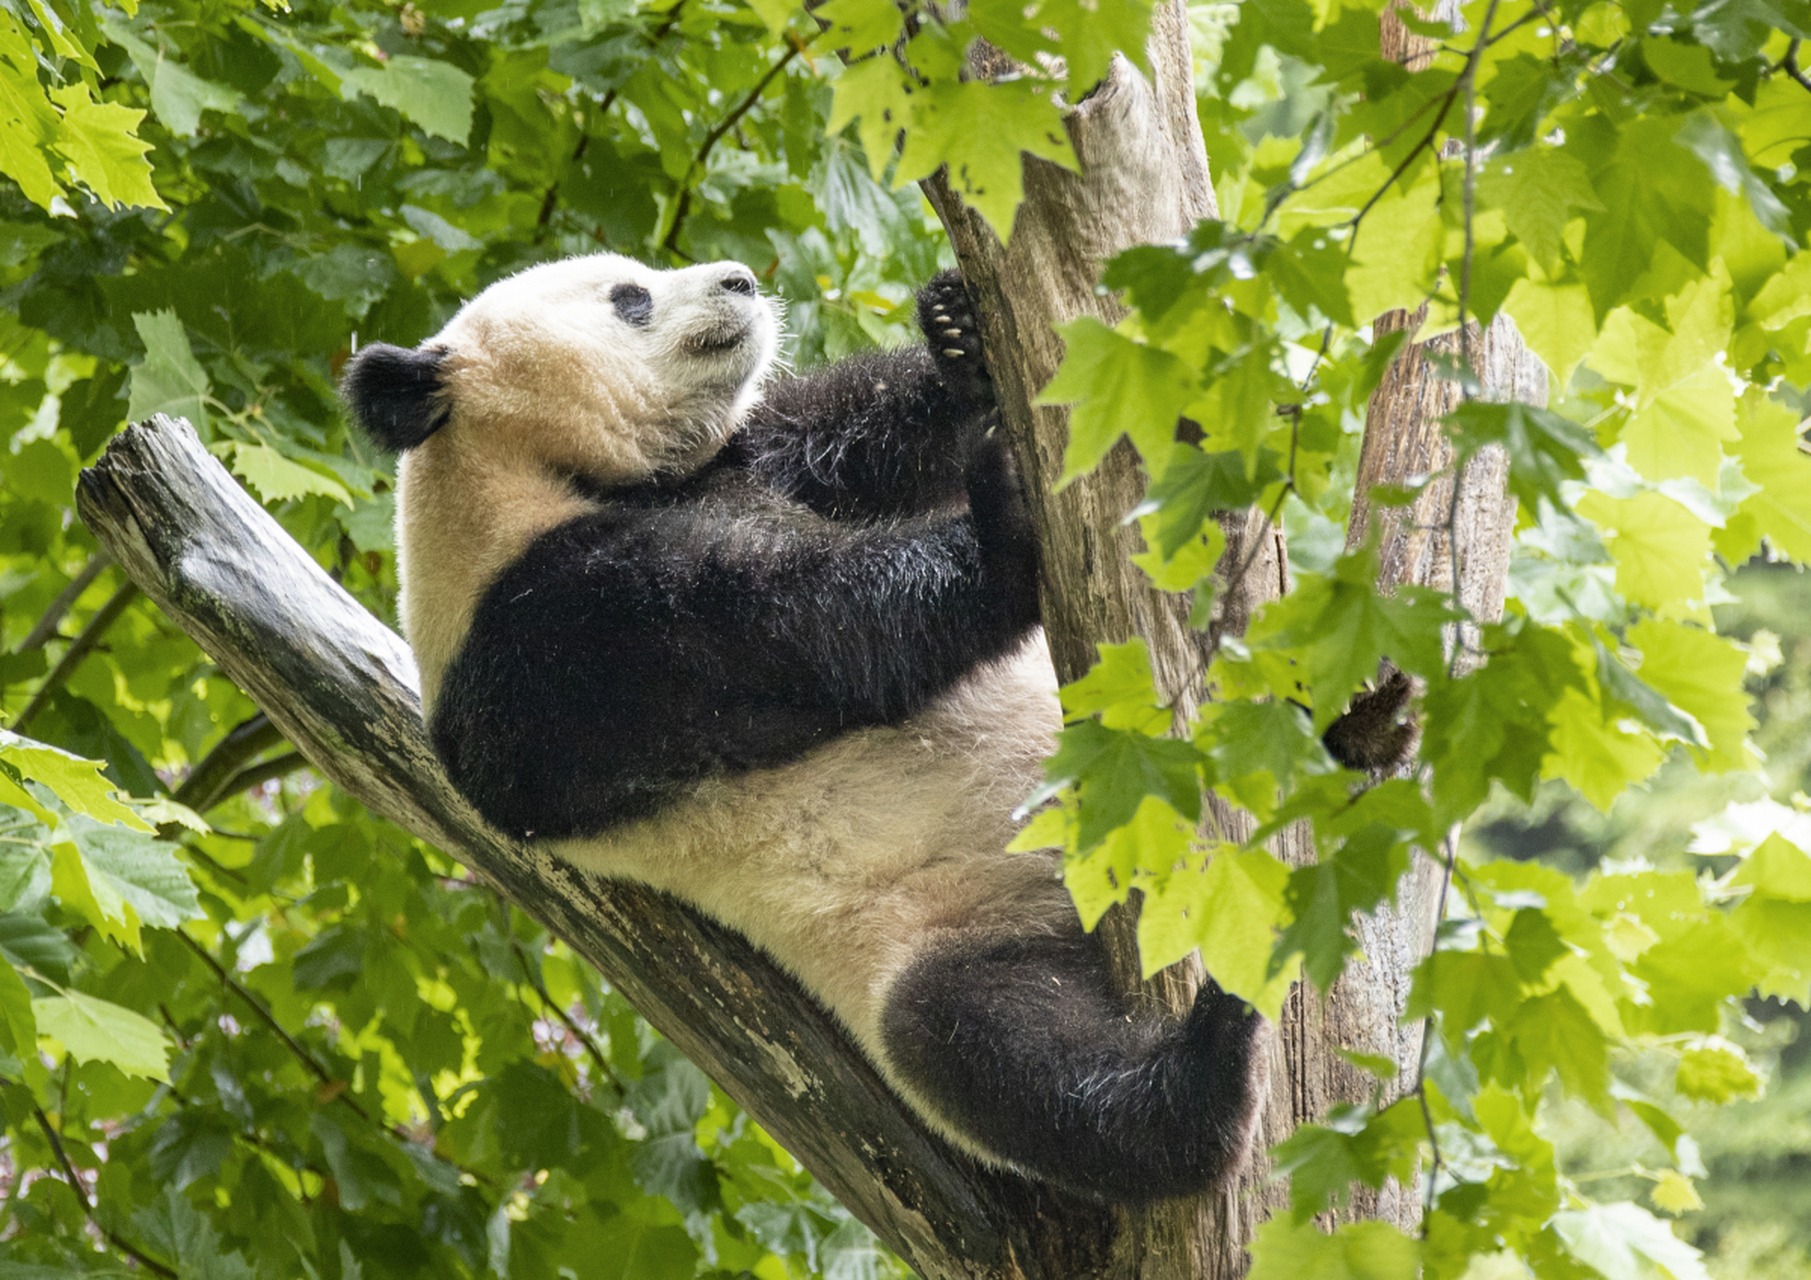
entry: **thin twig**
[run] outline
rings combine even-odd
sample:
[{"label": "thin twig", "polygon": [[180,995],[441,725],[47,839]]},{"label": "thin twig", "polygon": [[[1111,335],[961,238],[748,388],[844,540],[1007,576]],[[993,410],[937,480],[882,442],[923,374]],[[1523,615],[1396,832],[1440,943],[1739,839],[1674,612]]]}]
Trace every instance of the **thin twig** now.
[{"label": "thin twig", "polygon": [[674,218],[661,243],[661,249],[677,254],[677,238],[690,209],[692,189],[690,182],[692,175],[703,170],[711,150],[756,103],[769,85],[800,52],[803,46],[795,41],[753,88],[706,136],[697,154],[688,167],[675,208]]},{"label": "thin twig", "polygon": [[196,812],[205,812],[233,793],[231,781],[247,762],[284,741],[282,733],[261,710],[236,725],[221,737],[176,789],[171,798]]},{"label": "thin twig", "polygon": [[[561,184],[556,178],[547,188],[537,217],[534,243],[539,244],[544,240],[557,205],[557,199]],[[656,47],[678,22],[686,0],[679,0],[668,13],[665,19],[648,37],[650,43]],[[614,86],[606,92],[597,109],[596,116],[600,119],[606,115],[619,95],[620,87]],[[581,134],[570,163],[577,163],[586,155],[591,137],[589,133]]]},{"label": "thin twig", "polygon": [[545,1010],[550,1010],[580,1042],[597,1068],[601,1078],[615,1089],[619,1095],[626,1092],[625,1086],[607,1060],[591,1035],[580,1026],[567,1010],[553,1000],[535,973],[521,944],[510,931],[507,935],[527,981],[535,992]]},{"label": "thin twig", "polygon": [[[1425,1239],[1428,1218],[1433,1210],[1435,1175],[1443,1166],[1434,1125],[1426,1095],[1426,1068],[1432,1036],[1436,1033],[1433,1023],[1434,1015],[1431,1011],[1423,1017],[1414,1091],[1419,1098],[1431,1152],[1433,1165],[1428,1178],[1421,1232]],[[1446,918],[1448,896],[1453,877],[1459,836],[1459,827],[1456,823],[1448,833],[1441,881],[1437,902],[1435,933]]]},{"label": "thin twig", "polygon": [[40,647],[55,635],[63,617],[87,588],[113,561],[111,554],[103,549],[91,555],[80,571],[54,599],[20,644],[18,652],[27,652]]},{"label": "thin twig", "polygon": [[223,800],[310,765],[306,757],[299,752],[291,751],[243,769],[233,776],[224,787],[219,799]]},{"label": "thin twig", "polygon": [[34,1100],[33,1107],[34,1115],[85,1216],[93,1227],[114,1247],[147,1270],[168,1280],[179,1280],[177,1271],[149,1255],[102,1224],[96,1215],[93,1203],[67,1155],[58,1133],[41,1107]]},{"label": "thin twig", "polygon": [[71,643],[69,648],[50,672],[11,726],[13,731],[22,732],[30,724],[123,612],[139,594],[139,587],[128,581],[108,599]]},{"label": "thin twig", "polygon": [[1797,57],[1802,40],[1792,39],[1780,65],[1789,77],[1806,89],[1811,92],[1811,80],[1800,67]]}]

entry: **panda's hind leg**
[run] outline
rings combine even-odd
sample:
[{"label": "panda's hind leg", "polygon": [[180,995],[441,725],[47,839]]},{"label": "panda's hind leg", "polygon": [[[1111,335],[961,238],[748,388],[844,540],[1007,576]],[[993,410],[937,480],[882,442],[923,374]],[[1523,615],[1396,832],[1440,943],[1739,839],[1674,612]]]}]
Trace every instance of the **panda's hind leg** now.
[{"label": "panda's hind leg", "polygon": [[1132,1015],[1113,988],[1100,942],[1077,929],[1057,936],[946,940],[919,956],[892,986],[883,1011],[882,1032],[889,1063],[914,1092],[981,1149],[1048,1181],[1095,1200],[1128,1203],[1199,1193],[1220,1183],[1243,1162],[1251,1142],[1263,1076],[1264,1024],[1243,1002],[1206,983],[1187,1018],[1163,1020]]}]

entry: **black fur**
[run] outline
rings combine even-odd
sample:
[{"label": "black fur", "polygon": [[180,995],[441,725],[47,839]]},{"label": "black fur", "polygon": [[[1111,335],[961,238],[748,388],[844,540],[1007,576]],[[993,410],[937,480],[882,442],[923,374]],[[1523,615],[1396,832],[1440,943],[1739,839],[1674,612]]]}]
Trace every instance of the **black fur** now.
[{"label": "black fur", "polygon": [[442,371],[448,352],[443,348],[406,349],[374,342],[361,348],[349,361],[342,377],[341,392],[355,420],[379,445],[393,452],[401,452],[420,444],[449,419],[450,409],[443,396]]},{"label": "black fur", "polygon": [[606,508],[544,534],[486,590],[434,708],[429,730],[453,780],[491,822],[513,835],[557,838],[591,835],[658,810],[703,777],[786,764],[842,732],[906,720],[981,664],[1008,653],[1038,622],[1036,538],[1001,445],[983,434],[982,375],[943,373],[953,359],[980,359],[974,354],[928,360],[923,351],[871,355],[783,385],[711,465],[695,475],[588,492]]},{"label": "black fur", "polygon": [[967,1133],[1045,1179],[1086,1197],[1130,1203],[1197,1193],[1221,1179],[1247,1149],[1253,1123],[1252,1079],[1262,1023],[1243,1001],[1206,984],[1187,1019],[1169,1022],[1127,1016],[1124,1000],[1113,990],[1102,945],[1077,925],[1063,936],[951,941],[923,952],[894,986],[884,1012],[882,1030],[889,1056],[908,1079]]},{"label": "black fur", "polygon": [[992,383],[983,359],[976,320],[958,272],[949,271],[936,276],[919,295],[918,313],[928,346],[904,351],[857,355],[806,378],[791,379],[771,386],[734,443],[739,455],[779,491],[835,519],[912,514],[961,500],[968,478],[968,461],[980,449],[994,406]]},{"label": "black fur", "polygon": [[1401,767],[1412,757],[1419,740],[1419,725],[1407,706],[1415,689],[1409,676],[1385,663],[1387,671],[1375,688],[1355,694],[1346,709],[1323,734],[1322,741],[1331,756],[1343,767],[1361,771],[1389,772]]}]

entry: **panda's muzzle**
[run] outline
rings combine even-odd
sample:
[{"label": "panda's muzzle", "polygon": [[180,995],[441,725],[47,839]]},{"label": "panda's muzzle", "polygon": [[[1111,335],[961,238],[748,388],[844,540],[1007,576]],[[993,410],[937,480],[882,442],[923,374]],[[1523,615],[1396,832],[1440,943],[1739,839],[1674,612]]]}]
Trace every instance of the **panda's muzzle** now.
[{"label": "panda's muzzle", "polygon": [[682,347],[690,354],[707,356],[723,354],[734,350],[743,345],[750,335],[751,326],[748,322],[733,318],[718,324],[698,329],[687,335],[682,342]]}]

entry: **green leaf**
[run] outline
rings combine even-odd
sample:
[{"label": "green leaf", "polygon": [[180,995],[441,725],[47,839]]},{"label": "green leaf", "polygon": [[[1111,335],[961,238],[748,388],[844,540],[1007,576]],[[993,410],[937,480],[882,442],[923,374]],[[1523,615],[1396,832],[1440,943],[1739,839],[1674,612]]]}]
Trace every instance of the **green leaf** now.
[{"label": "green leaf", "polygon": [[815,47],[826,50],[846,49],[857,56],[880,50],[886,52],[880,60],[891,63],[890,50],[901,34],[904,16],[896,6],[884,0],[831,0],[813,11],[813,18],[826,26],[814,43]]},{"label": "green leaf", "polygon": [[1721,915],[1695,924],[1645,950],[1629,971],[1647,985],[1651,1003],[1640,1009],[1648,1031],[1663,1035],[1685,1031],[1718,1032],[1724,1002],[1747,994],[1766,972],[1766,966],[1750,955],[1742,940]]},{"label": "green leaf", "polygon": [[473,77],[449,62],[399,54],[389,58],[381,68],[355,67],[342,75],[343,88],[367,94],[379,103],[396,110],[430,134],[463,145],[471,129]]},{"label": "green leaf", "polygon": [[32,1006],[40,1037],[57,1042],[78,1062],[102,1061],[112,1064],[127,1075],[167,1081],[167,1043],[161,1030],[147,1019],[121,1006],[74,990],[58,996],[33,999]]},{"label": "green leaf", "polygon": [[1083,854],[1099,845],[1111,831],[1130,822],[1146,794],[1157,796],[1192,823],[1200,819],[1199,755],[1190,743],[1108,728],[1096,721],[1088,720],[1069,725],[1059,734],[1057,750],[1045,764],[1046,785],[1031,802],[1036,803],[1062,786],[1076,787],[1080,822],[1077,850]]},{"label": "green leaf", "polygon": [[1802,1007],[1811,1007],[1811,903],[1778,898],[1757,891],[1730,913],[1728,923],[1757,962],[1766,967],[1755,985],[1762,994],[1794,1000]]},{"label": "green leaf", "polygon": [[1630,602],[1661,610],[1704,598],[1703,575],[1710,549],[1710,527],[1680,503],[1658,492],[1642,492],[1629,499],[1617,499],[1596,491],[1586,493],[1576,506],[1578,512],[1597,524],[1616,562],[1615,588]]},{"label": "green leaf", "polygon": [[187,1108],[177,1112],[158,1129],[148,1152],[148,1163],[153,1176],[180,1191],[201,1178],[216,1174],[232,1150],[233,1132],[224,1117],[200,1108]]},{"label": "green leaf", "polygon": [[1066,853],[1062,875],[1085,929],[1092,929],[1108,907],[1127,900],[1131,887],[1148,883],[1149,875],[1166,873],[1183,861],[1189,852],[1195,826],[1157,795],[1147,794],[1140,799],[1129,821],[1111,831],[1092,850],[1082,846],[1077,825],[1077,837]]},{"label": "green leaf", "polygon": [[153,47],[139,38],[118,18],[104,17],[100,25],[109,40],[123,48],[149,88],[153,112],[171,133],[185,137],[195,137],[203,109],[224,113],[238,111],[242,97],[236,90],[200,78],[183,65],[166,56],[167,50]]},{"label": "green leaf", "polygon": [[1310,1223],[1298,1224],[1293,1217],[1280,1215],[1259,1227],[1251,1248],[1253,1261],[1248,1280],[1415,1280],[1420,1270],[1419,1245],[1393,1226],[1375,1221],[1344,1224],[1329,1236]]},{"label": "green leaf", "polygon": [[24,1059],[35,1056],[37,1049],[37,1027],[30,994],[24,983],[10,962],[0,959],[0,1074],[18,1081],[24,1073]]},{"label": "green leaf", "polygon": [[1154,686],[1148,648],[1141,636],[1120,645],[1104,644],[1097,646],[1098,660],[1083,678],[1063,686],[1059,692],[1066,719],[1074,720],[1096,715],[1108,729],[1126,729],[1154,736],[1168,730],[1172,715],[1160,704]]},{"label": "green leaf", "polygon": [[1768,230],[1791,239],[1788,211],[1767,183],[1757,176],[1750,166],[1740,141],[1709,110],[1701,109],[1690,114],[1675,136],[1675,141],[1702,161],[1716,183],[1731,194],[1740,197]]},{"label": "green leaf", "polygon": [[251,485],[266,503],[278,502],[313,494],[329,497],[350,509],[354,504],[352,497],[339,481],[321,472],[294,462],[267,445],[236,442],[232,444],[233,470]]},{"label": "green leaf", "polygon": [[916,94],[912,125],[908,131],[896,173],[896,182],[918,180],[948,164],[950,186],[986,221],[1003,242],[1009,240],[1014,216],[1023,194],[1021,155],[1036,156],[1075,172],[1079,167],[1062,121],[1062,114],[1045,84],[1035,80],[996,82],[934,81]]},{"label": "green leaf", "polygon": [[1658,690],[1631,671],[1619,654],[1594,637],[1597,659],[1596,675],[1606,702],[1616,702],[1635,712],[1648,729],[1661,739],[1675,739],[1699,748],[1708,748],[1709,740],[1701,723],[1693,716],[1671,702]]},{"label": "green leaf", "polygon": [[151,166],[144,156],[152,148],[134,133],[146,113],[109,102],[94,102],[84,84],[50,91],[51,97],[64,111],[55,140],[56,149],[68,162],[72,173],[97,199],[111,207],[136,206],[167,210],[151,181]]},{"label": "green leaf", "polygon": [[1555,283],[1525,277],[1514,282],[1501,308],[1513,319],[1528,348],[1544,363],[1560,386],[1566,385],[1580,360],[1588,353],[1598,333],[1588,289],[1581,282]]},{"label": "green leaf", "polygon": [[1264,260],[1263,271],[1280,295],[1305,318],[1313,308],[1332,321],[1350,328],[1359,326],[1345,280],[1347,256],[1342,247],[1333,241],[1323,227],[1305,227],[1285,243],[1277,245]]},{"label": "green leaf", "polygon": [[1713,1040],[1687,1049],[1681,1056],[1674,1087],[1681,1096],[1721,1104],[1737,1097],[1760,1095],[1763,1083],[1739,1047],[1722,1040]]},{"label": "green leaf", "polygon": [[1609,1090],[1608,1041],[1597,1023],[1567,987],[1525,1000],[1505,1030],[1528,1070],[1528,1094],[1538,1096],[1550,1069],[1556,1071],[1563,1086],[1607,1115],[1611,1107]]},{"label": "green leaf", "polygon": [[1604,115],[1591,116],[1570,129],[1567,148],[1585,162],[1602,211],[1587,211],[1585,240],[1579,266],[1600,317],[1628,300],[1637,281],[1650,270],[1663,243],[1700,268],[1707,265],[1709,223],[1713,208],[1712,187],[1679,160],[1674,138],[1681,124],[1680,118],[1657,114],[1614,124]]},{"label": "green leaf", "polygon": [[[894,154],[897,136],[910,124],[916,107],[904,71],[891,56],[874,56],[842,69],[834,82],[833,107],[825,126],[827,134],[834,136],[852,122],[859,121],[858,132],[874,181],[881,181]],[[888,4],[884,6],[898,22],[898,11]]]},{"label": "green leaf", "polygon": [[1760,488],[1741,503],[1740,512],[1754,520],[1763,536],[1780,552],[1802,562],[1811,560],[1811,460],[1801,448],[1797,416],[1759,390],[1753,387],[1740,401],[1736,418],[1740,439],[1734,450],[1741,460],[1744,476]]},{"label": "green leaf", "polygon": [[1747,734],[1756,727],[1743,682],[1748,655],[1735,645],[1704,630],[1648,617],[1629,629],[1628,641],[1642,651],[1641,679],[1664,694],[1669,701],[1688,712],[1705,729],[1709,750],[1701,768],[1713,772],[1753,768],[1758,762],[1747,744]]},{"label": "green leaf", "polygon": [[1608,812],[1617,797],[1631,785],[1649,777],[1664,760],[1665,752],[1649,735],[1630,732],[1608,719],[1600,701],[1574,688],[1568,688],[1548,713],[1550,749],[1542,764],[1545,776],[1563,778],[1601,811]]},{"label": "green leaf", "polygon": [[131,421],[142,421],[156,413],[187,419],[205,439],[211,429],[205,404],[210,394],[209,378],[194,356],[185,329],[174,311],[168,309],[152,313],[135,313],[132,319],[146,351],[146,358],[132,370],[127,415]]},{"label": "green leaf", "polygon": [[1730,878],[1730,885],[1749,887],[1759,894],[1794,902],[1811,903],[1811,855],[1776,831],[1768,834],[1740,864]]},{"label": "green leaf", "polygon": [[1555,960],[1572,953],[1560,937],[1543,909],[1529,907],[1515,910],[1509,929],[1504,934],[1504,947],[1517,974],[1524,983],[1531,985],[1539,983]]},{"label": "green leaf", "polygon": [[1163,460],[1161,471],[1147,489],[1145,502],[1134,512],[1139,515],[1154,508],[1157,513],[1158,549],[1166,558],[1175,556],[1218,512],[1240,510],[1253,504],[1268,486],[1283,479],[1277,454],[1265,449],[1258,459],[1255,473],[1249,473],[1245,458],[1237,451],[1209,453],[1190,445],[1174,443],[1167,452],[1147,461]]},{"label": "green leaf", "polygon": [[1550,277],[1559,275],[1563,231],[1569,221],[1586,212],[1603,212],[1603,205],[1591,185],[1586,167],[1577,157],[1561,149],[1541,146],[1496,157],[1478,173],[1477,194],[1486,206],[1501,210],[1510,231],[1517,237]]},{"label": "green leaf", "polygon": [[202,915],[194,885],[171,844],[120,826],[108,826],[79,815],[67,819],[65,827],[75,840],[93,894],[110,918],[123,918],[123,907],[130,907],[140,924],[169,929]]},{"label": "green leaf", "polygon": [[48,99],[37,75],[38,56],[10,9],[0,12],[0,170],[17,182],[28,199],[46,210],[63,189],[51,168],[46,154],[60,126],[60,117]]},{"label": "green leaf", "polygon": [[1594,1268],[1606,1280],[1712,1280],[1700,1261],[1700,1251],[1675,1237],[1667,1224],[1633,1203],[1619,1202],[1560,1212],[1553,1217],[1552,1225],[1574,1257]]},{"label": "green leaf", "polygon": [[1277,807],[1279,793],[1292,789],[1298,778],[1328,773],[1334,766],[1307,720],[1293,703],[1278,701],[1239,701],[1208,703],[1199,709],[1195,743],[1207,755],[1209,784],[1267,822]]},{"label": "green leaf", "polygon": [[1393,899],[1397,883],[1408,868],[1411,850],[1394,829],[1374,823],[1349,836],[1339,849],[1311,865],[1292,870],[1285,899],[1293,917],[1279,940],[1277,955],[1302,954],[1304,972],[1321,992],[1329,992],[1344,966],[1346,956],[1357,950],[1357,942],[1345,928],[1353,915],[1370,912],[1387,899]]},{"label": "green leaf", "polygon": [[112,783],[103,776],[104,762],[86,759],[5,730],[0,730],[0,759],[15,768],[25,777],[41,783],[52,791],[61,802],[77,813],[104,823],[116,823],[136,831],[150,832],[153,828],[139,818],[135,811],[118,800]]},{"label": "green leaf", "polygon": [[1379,661],[1386,656],[1403,670],[1429,676],[1443,670],[1442,629],[1454,617],[1437,592],[1405,586],[1391,596],[1380,596],[1375,589],[1377,553],[1373,545],[1336,560],[1332,574],[1302,574],[1291,594],[1266,606],[1250,632],[1251,647],[1300,650],[1305,658],[1316,732],[1323,732],[1344,709],[1351,693],[1377,673]]},{"label": "green leaf", "polygon": [[1417,966],[1405,1014],[1410,1018],[1422,1018],[1435,1011],[1441,1015],[1441,1028],[1456,1050],[1461,1045],[1464,1036],[1488,1019],[1498,1030],[1507,1026],[1521,1003],[1521,984],[1514,965],[1506,956],[1485,953],[1436,950]]},{"label": "green leaf", "polygon": [[[1351,1184],[1357,1182],[1375,1189],[1391,1176],[1407,1184],[1415,1175],[1420,1143],[1426,1132],[1418,1100],[1404,1097],[1376,1116],[1367,1107],[1341,1103],[1330,1109],[1323,1125],[1301,1124],[1289,1138],[1272,1148],[1273,1173],[1290,1177],[1291,1213],[1297,1223],[1304,1223],[1330,1206],[1347,1204]],[[1396,1076],[1395,1063],[1385,1057],[1372,1062],[1386,1080]]]},{"label": "green leaf", "polygon": [[[1273,347],[1263,342],[1243,348],[1213,371],[1192,411],[1203,426],[1209,446],[1233,445],[1241,456],[1248,473],[1256,475],[1261,455],[1272,451],[1262,448],[1278,426],[1275,404],[1281,399],[1295,398],[1292,387],[1278,378],[1273,368]],[[1163,454],[1147,451],[1140,436],[1132,435],[1148,463]],[[1160,448],[1153,438],[1151,450]]]},{"label": "green leaf", "polygon": [[1439,213],[1441,185],[1434,165],[1423,165],[1406,189],[1400,184],[1393,186],[1370,210],[1354,233],[1353,264],[1344,277],[1351,297],[1352,313],[1362,322],[1369,322],[1389,309],[1418,307],[1434,290],[1446,234]]},{"label": "green leaf", "polygon": [[1196,378],[1185,363],[1167,351],[1133,342],[1092,317],[1085,316],[1056,327],[1066,344],[1063,364],[1035,401],[1041,405],[1072,403],[1062,485],[1094,468],[1123,434],[1129,436],[1147,462],[1169,458],[1178,419],[1197,392]]},{"label": "green leaf", "polygon": [[1277,933],[1291,918],[1283,900],[1290,871],[1266,851],[1221,844],[1200,871],[1190,864],[1153,883],[1145,883],[1138,924],[1140,954],[1147,977],[1199,948],[1206,971],[1225,990],[1250,1002],[1263,1016],[1275,1020],[1298,974],[1293,962],[1272,975],[1268,964]]},{"label": "green leaf", "polygon": [[1493,780],[1529,801],[1549,747],[1550,714],[1568,687],[1582,692],[1586,686],[1571,642],[1560,632],[1526,625],[1513,635],[1492,634],[1486,643],[1491,655],[1486,665],[1455,680],[1435,683],[1423,698],[1425,728],[1419,754],[1433,767],[1433,794],[1442,823],[1462,820],[1484,799]]}]

